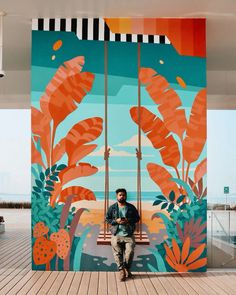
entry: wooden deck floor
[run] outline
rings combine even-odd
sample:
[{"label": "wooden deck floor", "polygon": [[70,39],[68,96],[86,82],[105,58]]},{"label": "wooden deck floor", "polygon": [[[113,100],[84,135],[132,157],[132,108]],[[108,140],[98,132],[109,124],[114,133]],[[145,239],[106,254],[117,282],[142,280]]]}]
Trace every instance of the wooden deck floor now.
[{"label": "wooden deck floor", "polygon": [[31,271],[31,263],[30,234],[28,230],[12,230],[9,232],[0,234],[0,295],[11,294],[89,294],[93,295],[98,294],[104,295],[127,294],[182,294],[200,294],[204,295],[209,294],[236,294],[236,272],[218,272],[210,271],[206,273],[188,273],[184,274],[170,273],[135,273],[134,279],[130,279],[125,282],[119,282],[117,273],[111,272],[81,272]]}]

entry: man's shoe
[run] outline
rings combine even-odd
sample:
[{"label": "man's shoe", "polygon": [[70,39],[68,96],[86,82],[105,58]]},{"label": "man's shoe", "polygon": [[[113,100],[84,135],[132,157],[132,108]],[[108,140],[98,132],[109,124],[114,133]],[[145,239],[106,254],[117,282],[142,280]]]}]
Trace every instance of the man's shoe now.
[{"label": "man's shoe", "polygon": [[120,269],[122,270],[119,270],[120,281],[125,281],[126,277],[126,274],[124,269]]},{"label": "man's shoe", "polygon": [[126,278],[132,278],[133,276],[131,272],[127,269],[125,267],[124,271],[125,269],[125,274]]}]

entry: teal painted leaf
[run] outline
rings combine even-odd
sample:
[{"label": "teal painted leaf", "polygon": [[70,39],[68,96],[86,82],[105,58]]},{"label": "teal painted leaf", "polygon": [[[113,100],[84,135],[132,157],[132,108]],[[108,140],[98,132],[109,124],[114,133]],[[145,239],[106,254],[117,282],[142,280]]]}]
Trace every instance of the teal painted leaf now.
[{"label": "teal painted leaf", "polygon": [[32,194],[33,194],[38,198],[40,198],[40,196],[37,192],[33,191]]},{"label": "teal painted leaf", "polygon": [[161,207],[161,209],[165,209],[167,207],[168,203],[163,203]]},{"label": "teal painted leaf", "polygon": [[90,228],[86,228],[81,236],[79,241],[77,245],[75,250],[74,259],[73,270],[75,271],[79,271],[80,269],[81,263],[81,259],[83,247],[83,245],[88,233],[90,232]]},{"label": "teal painted leaf", "polygon": [[189,206],[185,203],[181,205],[180,208],[182,210],[186,209],[187,206]]},{"label": "teal painted leaf", "polygon": [[50,186],[54,186],[54,182],[50,180],[48,180],[47,179],[46,184]]},{"label": "teal painted leaf", "polygon": [[59,174],[59,172],[54,172],[53,174],[54,176],[58,176]]},{"label": "teal painted leaf", "polygon": [[168,208],[168,211],[171,212],[173,210],[174,206],[174,205],[175,204],[171,203]]},{"label": "teal painted leaf", "polygon": [[153,272],[158,272],[158,269],[157,269],[150,264],[148,262],[147,265],[150,271]]},{"label": "teal painted leaf", "polygon": [[187,212],[182,212],[182,214],[187,220],[189,217],[189,216]]},{"label": "teal painted leaf", "polygon": [[52,172],[56,169],[57,165],[58,164],[53,165],[51,168],[51,172]]},{"label": "teal painted leaf", "polygon": [[51,196],[51,193],[47,191],[45,191],[44,190],[43,195],[47,197],[47,196]]},{"label": "teal painted leaf", "polygon": [[57,224],[59,224],[59,220],[58,219],[54,219],[51,223],[52,227],[53,226]]},{"label": "teal painted leaf", "polygon": [[44,188],[48,191],[53,191],[55,189],[49,186],[47,186]]},{"label": "teal painted leaf", "polygon": [[56,181],[58,180],[58,177],[57,177],[53,175],[49,176],[50,179]]},{"label": "teal painted leaf", "polygon": [[173,202],[175,199],[175,195],[174,191],[171,191],[169,195],[169,199]]},{"label": "teal painted leaf", "polygon": [[41,189],[35,186],[33,186],[34,191],[40,193],[41,193]]},{"label": "teal painted leaf", "polygon": [[45,171],[45,175],[48,176],[50,173],[50,168],[47,168]]},{"label": "teal painted leaf", "polygon": [[156,200],[153,202],[153,206],[159,205],[159,204],[163,202],[163,200]]},{"label": "teal painted leaf", "polygon": [[44,173],[41,172],[40,174],[40,178],[42,182],[46,179],[45,178]]},{"label": "teal painted leaf", "polygon": [[179,197],[176,202],[177,202],[178,205],[180,203],[184,200],[185,196],[186,195],[183,195],[179,196]]},{"label": "teal painted leaf", "polygon": [[62,164],[60,164],[57,168],[57,170],[62,170],[67,167],[66,165]]},{"label": "teal painted leaf", "polygon": [[38,179],[38,174],[36,170],[32,165],[31,167],[31,171],[34,176],[35,179]]},{"label": "teal painted leaf", "polygon": [[43,184],[40,180],[36,179],[35,182],[38,187],[41,188],[43,187]]},{"label": "teal painted leaf", "polygon": [[180,179],[176,178],[170,178],[171,181],[173,181],[178,184],[178,185],[183,187],[187,193],[188,196],[192,203],[193,201],[194,203],[194,195],[189,185],[185,182]]},{"label": "teal painted leaf", "polygon": [[158,195],[158,196],[155,197],[162,200],[166,200],[166,197],[162,195]]},{"label": "teal painted leaf", "polygon": [[162,272],[166,272],[166,269],[165,264],[162,257],[158,251],[154,249],[150,248],[147,249],[155,256],[157,264],[158,270],[158,271]]}]

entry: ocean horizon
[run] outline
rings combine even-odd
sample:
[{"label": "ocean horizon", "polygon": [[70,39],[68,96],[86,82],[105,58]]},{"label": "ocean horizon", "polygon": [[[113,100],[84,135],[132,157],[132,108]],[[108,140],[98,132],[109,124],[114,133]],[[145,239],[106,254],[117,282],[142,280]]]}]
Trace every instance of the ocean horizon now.
[{"label": "ocean horizon", "polygon": [[[31,198],[30,194],[0,194],[0,202],[31,202]],[[225,195],[213,196],[208,196],[207,198],[207,202],[213,204],[236,204],[236,194],[229,194],[227,197],[227,203],[226,201],[226,197]],[[141,197],[143,202],[154,202],[156,196],[162,194],[161,192],[145,191],[141,193]],[[137,192],[128,192],[127,202],[128,201],[135,202],[137,199]],[[96,199],[100,201],[104,200],[104,191],[95,191],[94,194],[95,192]],[[111,201],[115,201],[116,199],[115,193],[116,192],[112,191],[109,194],[109,200]]]}]

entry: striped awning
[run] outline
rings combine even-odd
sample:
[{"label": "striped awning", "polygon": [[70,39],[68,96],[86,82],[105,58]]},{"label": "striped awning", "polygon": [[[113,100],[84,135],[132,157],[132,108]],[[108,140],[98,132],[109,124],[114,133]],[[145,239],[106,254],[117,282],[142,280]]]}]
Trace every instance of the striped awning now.
[{"label": "striped awning", "polygon": [[166,36],[162,35],[156,35],[134,34],[123,34],[115,33],[111,32],[104,19],[100,18],[57,18],[53,19],[45,18],[41,18],[37,19],[32,19],[32,30],[45,31],[59,31],[74,32],[80,40],[91,40],[108,41],[142,43],[170,44],[169,40]]}]

